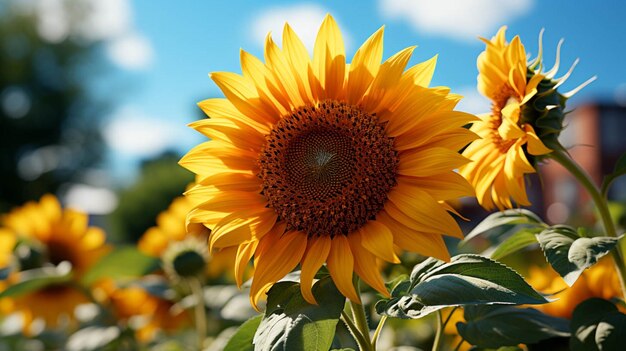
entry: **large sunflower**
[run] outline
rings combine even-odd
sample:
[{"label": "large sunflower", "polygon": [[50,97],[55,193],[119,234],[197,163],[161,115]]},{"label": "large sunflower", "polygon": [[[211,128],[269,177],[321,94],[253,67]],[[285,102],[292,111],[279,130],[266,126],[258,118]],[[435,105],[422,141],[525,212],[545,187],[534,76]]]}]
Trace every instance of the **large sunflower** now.
[{"label": "large sunflower", "polygon": [[251,302],[255,306],[265,291],[299,264],[301,268],[301,291],[307,301],[315,303],[311,290],[313,277],[324,262],[339,290],[352,301],[361,301],[352,283],[353,271],[381,294],[388,295],[376,263],[380,260],[398,263],[393,246],[446,260],[450,257],[441,235],[462,237],[461,230],[447,210],[446,200],[473,194],[471,186],[453,170],[468,162],[457,151],[475,138],[475,134],[461,127],[474,119],[472,115],[452,110],[461,98],[445,88],[428,88],[435,66],[435,58],[404,70],[415,47],[404,49],[381,64],[383,44],[383,27],[372,35],[355,54],[351,64],[347,64],[341,33],[332,17],[327,15],[321,26],[314,47],[313,59],[287,23],[284,27],[282,49],[268,35],[265,45],[265,63],[241,50],[242,75],[226,72],[211,73],[211,77],[227,97],[202,101],[199,105],[210,118],[192,123],[192,127],[212,139],[192,149],[179,163],[198,175],[198,184],[185,193],[195,206],[188,216],[189,223],[202,223],[213,230],[208,243],[214,249],[236,249],[236,281],[241,284],[241,275],[252,258],[255,269],[251,289]]},{"label": "large sunflower", "polygon": [[473,123],[471,129],[481,137],[465,149],[463,155],[474,161],[460,168],[460,173],[468,179],[475,188],[478,202],[487,209],[497,208],[501,209],[514,207],[513,202],[525,206],[530,205],[526,192],[524,175],[536,172],[531,157],[548,154],[552,151],[539,138],[532,124],[523,117],[522,109],[538,92],[539,83],[545,78],[541,73],[529,71],[525,49],[517,35],[509,44],[505,38],[506,27],[502,27],[491,40],[483,39],[487,47],[478,58],[478,91],[493,101],[491,114],[479,115],[480,120]]},{"label": "large sunflower", "polygon": [[[24,318],[24,326],[26,331],[32,321],[36,319],[44,319],[47,326],[53,327],[57,325],[61,316],[66,316],[72,321],[75,307],[82,303],[89,302],[88,298],[78,289],[73,286],[89,268],[108,251],[108,247],[105,243],[105,234],[100,228],[88,226],[88,216],[81,212],[69,209],[63,210],[55,197],[51,195],[44,195],[39,202],[30,202],[19,208],[15,209],[2,218],[3,229],[4,233],[12,233],[26,247],[30,247],[36,254],[23,261],[21,269],[35,268],[52,264],[57,265],[65,261],[71,263],[73,282],[50,285],[11,300],[14,311],[20,313]],[[19,281],[19,271],[12,281]]]}]

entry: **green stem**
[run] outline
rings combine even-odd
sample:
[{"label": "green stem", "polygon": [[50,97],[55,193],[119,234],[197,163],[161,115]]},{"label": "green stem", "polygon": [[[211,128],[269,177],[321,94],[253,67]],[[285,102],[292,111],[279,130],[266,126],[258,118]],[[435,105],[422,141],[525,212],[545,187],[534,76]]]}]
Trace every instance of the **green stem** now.
[{"label": "green stem", "polygon": [[344,310],[341,313],[341,318],[355,339],[361,351],[371,350],[368,346],[368,342],[354,323],[348,314]]},{"label": "green stem", "polygon": [[439,351],[441,344],[444,326],[442,319],[442,315],[441,310],[437,310],[437,328],[432,348],[432,351]]},{"label": "green stem", "polygon": [[204,295],[200,279],[193,277],[187,279],[187,281],[193,295],[194,295],[196,301],[194,308],[195,320],[195,324],[198,340],[199,350],[204,350],[204,342],[206,338],[207,324],[206,311],[205,313]]},{"label": "green stem", "polygon": [[[606,200],[601,194],[598,188],[587,173],[573,160],[563,152],[556,150],[549,154],[551,158],[560,164],[572,174],[588,192],[592,198],[599,213],[607,236],[612,237],[617,237],[615,226],[610,214]],[[611,252],[618,274],[622,290],[622,294],[626,297],[626,268],[624,264],[623,255],[619,243]]]},{"label": "green stem", "polygon": [[350,305],[356,326],[367,342],[367,350],[372,350],[372,347],[369,336],[369,328],[366,317],[365,310],[363,305],[352,301],[350,301]]},{"label": "green stem", "polygon": [[376,350],[377,341],[384,325],[387,319],[387,316],[383,315],[380,320],[376,329],[372,337],[372,338],[371,342],[373,351],[377,351]]}]

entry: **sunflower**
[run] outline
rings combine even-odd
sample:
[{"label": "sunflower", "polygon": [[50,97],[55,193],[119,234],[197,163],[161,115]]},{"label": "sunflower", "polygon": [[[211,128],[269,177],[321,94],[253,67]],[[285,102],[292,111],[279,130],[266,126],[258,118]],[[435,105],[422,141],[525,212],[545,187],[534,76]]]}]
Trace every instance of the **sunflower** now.
[{"label": "sunflower", "polygon": [[154,339],[158,333],[163,332],[171,333],[189,324],[189,317],[184,309],[177,310],[173,308],[174,302],[152,294],[139,284],[133,284],[122,287],[117,286],[113,280],[107,279],[98,283],[94,293],[99,302],[110,307],[116,318],[119,322],[128,324],[134,329],[137,339],[142,342],[148,342]]},{"label": "sunflower", "polygon": [[536,266],[530,267],[528,279],[529,283],[536,289],[545,293],[556,293],[555,297],[559,299],[547,304],[533,307],[541,310],[545,313],[556,317],[571,318],[573,311],[579,303],[593,297],[597,297],[609,300],[613,298],[621,296],[621,289],[618,276],[609,257],[602,259],[595,265],[582,274],[573,286],[569,287],[552,269],[547,267],[541,268]]},{"label": "sunflower", "polygon": [[511,42],[507,43],[505,33],[507,28],[503,26],[491,40],[481,38],[486,44],[486,49],[478,56],[478,91],[492,101],[491,113],[479,115],[480,120],[473,123],[471,129],[482,138],[472,142],[462,154],[473,161],[461,167],[460,172],[475,187],[477,200],[485,208],[490,210],[496,207],[501,210],[514,207],[514,203],[520,206],[530,206],[525,187],[525,175],[535,173],[537,163],[547,157],[555,150],[565,150],[557,138],[564,127],[565,105],[568,98],[593,81],[593,77],[569,92],[562,94],[557,90],[569,77],[578,61],[575,61],[569,71],[559,78],[554,78],[559,68],[561,40],[557,48],[556,63],[548,72],[542,72],[542,32],[539,38],[539,55],[532,61],[527,63],[527,55],[519,36],[515,36]]},{"label": "sunflower", "polygon": [[[44,195],[39,202],[30,202],[19,208],[15,209],[2,218],[3,232],[12,234],[21,242],[16,250],[20,250],[20,244],[37,254],[30,256],[28,260],[20,261],[22,269],[33,268],[49,265],[71,264],[72,282],[49,285],[30,293],[12,299],[12,309],[23,316],[26,331],[33,320],[42,318],[49,327],[57,326],[61,316],[65,316],[72,322],[74,308],[82,303],[88,302],[88,298],[74,286],[86,271],[110,249],[105,243],[106,235],[100,228],[88,226],[88,216],[81,212],[67,209],[63,210],[55,197],[51,195]],[[11,280],[19,281],[19,271],[16,279]]]},{"label": "sunflower", "polygon": [[501,209],[513,207],[513,201],[519,205],[526,206],[530,205],[526,192],[524,175],[536,172],[530,157],[549,154],[552,150],[545,146],[538,136],[532,124],[526,122],[522,116],[522,108],[538,93],[538,85],[545,77],[539,73],[527,77],[528,67],[525,49],[517,35],[509,44],[505,38],[506,27],[502,27],[491,40],[484,39],[487,48],[478,56],[478,91],[492,101],[492,110],[490,114],[479,115],[480,120],[473,123],[471,130],[477,133],[482,139],[476,140],[464,150],[463,155],[475,161],[460,168],[460,173],[468,179],[475,188],[478,202],[489,211],[495,207]]},{"label": "sunflower", "polygon": [[472,115],[452,110],[461,97],[450,93],[448,87],[428,88],[434,69],[436,57],[404,71],[415,47],[405,48],[382,63],[383,27],[374,33],[355,54],[351,64],[347,64],[341,33],[332,17],[327,15],[318,33],[312,60],[303,44],[287,23],[283,29],[282,50],[268,34],[265,44],[265,63],[241,50],[242,75],[228,72],[211,73],[211,77],[226,97],[201,101],[198,106],[211,118],[194,122],[191,126],[212,140],[195,146],[179,163],[198,175],[197,184],[185,193],[195,206],[188,216],[189,223],[202,223],[212,230],[209,240],[211,250],[232,250],[236,252],[235,272],[237,284],[242,284],[242,274],[252,258],[255,267],[250,296],[253,307],[275,282],[300,265],[302,295],[309,303],[316,303],[311,291],[313,277],[324,262],[337,288],[352,301],[361,302],[353,283],[353,273],[382,294],[389,295],[376,264],[380,260],[399,263],[393,246],[446,260],[450,257],[441,235],[462,236],[459,226],[447,210],[451,209],[444,201],[473,194],[473,190],[463,177],[452,171],[468,161],[457,152],[476,136],[462,126],[475,119]]}]

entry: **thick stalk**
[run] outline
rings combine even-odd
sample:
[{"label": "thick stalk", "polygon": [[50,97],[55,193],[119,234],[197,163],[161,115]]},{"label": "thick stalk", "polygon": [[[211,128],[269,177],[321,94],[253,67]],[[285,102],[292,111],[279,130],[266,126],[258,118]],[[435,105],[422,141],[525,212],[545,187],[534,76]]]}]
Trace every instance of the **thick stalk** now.
[{"label": "thick stalk", "polygon": [[437,310],[437,328],[432,348],[432,351],[439,351],[441,344],[444,326],[444,323],[443,323],[441,310]]},{"label": "thick stalk", "polygon": [[[589,176],[578,164],[562,151],[554,151],[548,155],[554,160],[560,164],[572,174],[589,193],[599,213],[607,236],[612,237],[617,237],[615,226],[610,214],[607,203],[596,185]],[[626,299],[626,269],[620,245],[618,244],[611,252],[618,274],[622,290],[622,294]]]},{"label": "thick stalk", "polygon": [[195,323],[196,331],[198,338],[199,351],[204,349],[204,342],[206,338],[207,324],[206,314],[205,310],[204,295],[202,285],[199,279],[195,277],[187,278],[187,281],[193,295],[194,295],[196,302],[194,307]]}]

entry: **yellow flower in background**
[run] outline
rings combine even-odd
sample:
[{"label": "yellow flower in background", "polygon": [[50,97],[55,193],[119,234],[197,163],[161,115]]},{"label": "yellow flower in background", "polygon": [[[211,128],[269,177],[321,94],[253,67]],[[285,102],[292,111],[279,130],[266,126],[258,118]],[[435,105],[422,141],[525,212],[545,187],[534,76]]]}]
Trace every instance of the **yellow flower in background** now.
[{"label": "yellow flower in background", "polygon": [[340,31],[332,17],[327,15],[318,33],[312,60],[303,44],[287,23],[284,29],[281,49],[268,35],[265,45],[265,63],[241,50],[242,75],[228,72],[217,72],[210,75],[226,97],[202,101],[199,105],[210,118],[192,123],[192,127],[213,140],[194,147],[179,163],[197,174],[197,184],[185,193],[195,206],[188,216],[189,223],[202,223],[212,230],[209,240],[211,250],[230,250],[236,258],[235,270],[237,283],[242,284],[242,273],[253,258],[255,271],[251,287],[251,301],[254,306],[271,286],[300,264],[302,295],[311,303],[315,302],[311,289],[313,277],[324,262],[338,288],[349,300],[360,301],[352,282],[354,272],[380,293],[389,296],[375,262],[382,261],[399,263],[393,246],[446,260],[450,257],[441,235],[462,237],[461,230],[447,210],[452,210],[444,201],[474,194],[471,186],[453,170],[468,162],[457,152],[476,136],[462,126],[474,120],[474,116],[453,110],[461,96],[450,94],[448,88],[428,88],[435,66],[435,58],[404,70],[415,47],[404,49],[381,64],[383,49],[383,27],[375,33],[361,46],[348,66]]},{"label": "yellow flower in background", "polygon": [[[148,255],[161,258],[163,257],[168,248],[182,242],[186,239],[191,237],[206,242],[211,231],[203,225],[198,223],[192,223],[186,226],[186,216],[193,209],[193,205],[191,201],[185,197],[180,196],[174,199],[167,210],[160,213],[156,218],[157,225],[148,229],[139,240],[137,245],[139,250]],[[207,276],[211,278],[217,277],[230,270],[233,265],[236,251],[232,250],[216,251],[209,256],[210,261],[206,268]]]},{"label": "yellow flower in background", "polygon": [[536,172],[528,156],[544,155],[552,151],[543,144],[530,123],[524,123],[522,109],[537,93],[537,88],[544,76],[538,73],[527,79],[528,66],[525,48],[517,35],[510,43],[506,42],[505,35],[506,27],[502,27],[490,41],[485,39],[486,48],[478,58],[478,91],[492,101],[492,110],[490,114],[479,115],[480,121],[474,122],[471,129],[483,138],[475,141],[466,148],[463,155],[474,161],[460,168],[460,173],[468,179],[476,189],[476,196],[480,205],[491,211],[495,206],[499,209],[512,208],[515,204],[525,206],[530,205],[526,192],[524,175]]},{"label": "yellow flower in background", "polygon": [[[105,242],[106,236],[102,229],[88,226],[88,216],[81,212],[69,209],[62,209],[57,199],[51,195],[44,195],[39,202],[30,202],[2,217],[3,233],[11,233],[20,242],[41,251],[37,260],[31,260],[30,264],[36,263],[42,266],[51,264],[58,265],[63,262],[68,262],[71,266],[72,278],[76,283],[80,277],[110,249]],[[78,305],[88,302],[88,298],[70,283],[62,283],[47,286],[36,291],[19,297],[2,300],[10,302],[12,311],[20,313],[24,319],[24,330],[28,331],[31,322],[37,319],[43,319],[49,327],[57,326],[62,316],[66,316],[69,321],[73,321],[73,312]],[[19,281],[19,271],[8,280],[9,284]],[[37,267],[20,267],[24,269]],[[19,244],[16,250],[20,250]]]},{"label": "yellow flower in background", "polygon": [[175,310],[173,302],[151,294],[139,284],[135,284],[123,287],[119,287],[112,280],[108,279],[99,282],[94,290],[94,294],[100,303],[110,307],[119,322],[128,324],[135,330],[135,334],[138,340],[142,342],[148,342],[154,339],[159,332],[165,332],[169,333],[174,332],[188,325],[190,321],[187,312],[181,308]]},{"label": "yellow flower in background", "polygon": [[531,267],[529,272],[528,281],[534,288],[545,293],[553,293],[560,292],[554,296],[559,299],[545,305],[532,306],[547,314],[558,317],[571,318],[573,311],[577,305],[583,301],[593,297],[597,297],[609,300],[609,299],[622,296],[621,289],[618,276],[610,258],[606,257],[601,260],[591,268],[585,271],[579,278],[572,287],[568,287],[566,283],[549,267],[540,268],[535,266]]}]

